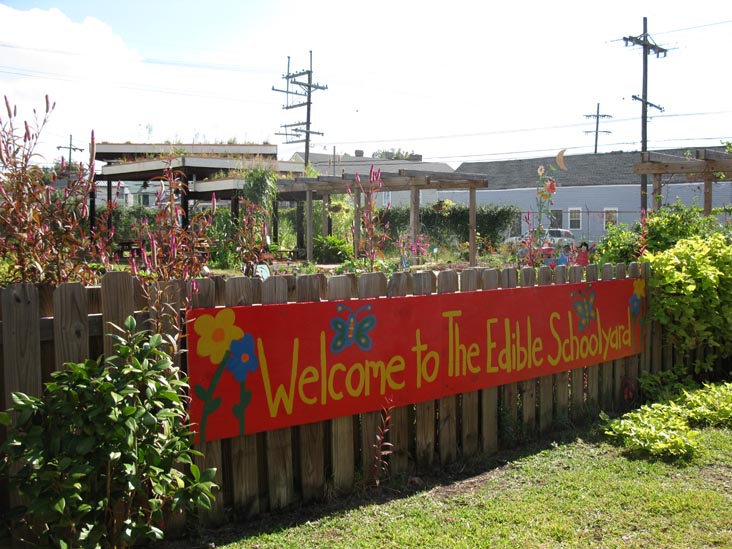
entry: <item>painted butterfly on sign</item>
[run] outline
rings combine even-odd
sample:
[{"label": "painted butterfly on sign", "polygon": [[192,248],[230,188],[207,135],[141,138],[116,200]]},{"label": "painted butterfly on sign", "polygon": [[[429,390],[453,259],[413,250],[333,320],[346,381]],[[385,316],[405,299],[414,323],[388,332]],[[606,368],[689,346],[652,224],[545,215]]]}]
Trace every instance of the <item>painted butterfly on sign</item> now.
[{"label": "painted butterfly on sign", "polygon": [[369,333],[376,325],[376,316],[372,314],[368,314],[358,319],[359,314],[365,311],[367,312],[371,310],[371,305],[365,305],[354,311],[349,307],[343,304],[338,304],[336,308],[337,314],[347,310],[348,314],[345,318],[339,317],[335,317],[331,320],[330,324],[335,333],[330,346],[330,350],[334,355],[340,352],[354,344],[362,351],[369,351],[374,345]]},{"label": "painted butterfly on sign", "polygon": [[580,332],[583,332],[589,325],[593,321],[597,320],[597,312],[594,305],[595,301],[595,292],[589,284],[584,291],[572,292],[571,296],[576,296],[580,299],[575,300],[573,304],[575,311],[578,316],[578,327]]}]

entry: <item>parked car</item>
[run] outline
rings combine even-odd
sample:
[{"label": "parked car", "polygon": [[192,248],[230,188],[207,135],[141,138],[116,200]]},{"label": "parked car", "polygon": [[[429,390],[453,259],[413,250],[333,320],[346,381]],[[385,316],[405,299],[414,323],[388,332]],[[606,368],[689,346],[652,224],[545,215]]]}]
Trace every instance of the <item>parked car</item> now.
[{"label": "parked car", "polygon": [[[571,246],[576,244],[576,240],[573,234],[570,230],[566,229],[551,228],[544,233],[542,238],[533,244],[540,246],[547,244],[554,248],[562,248],[567,245]],[[526,245],[531,239],[531,234],[527,232],[519,236],[507,238],[504,242],[513,246]]]}]

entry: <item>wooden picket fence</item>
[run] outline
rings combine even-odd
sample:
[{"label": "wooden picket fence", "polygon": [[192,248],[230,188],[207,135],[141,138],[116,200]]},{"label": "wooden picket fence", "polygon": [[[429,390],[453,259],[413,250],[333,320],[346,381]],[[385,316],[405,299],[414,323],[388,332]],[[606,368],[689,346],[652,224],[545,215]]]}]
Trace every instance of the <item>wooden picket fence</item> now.
[{"label": "wooden picket fence", "polygon": [[[645,347],[639,355],[533,379],[392,409],[389,436],[394,452],[388,459],[390,475],[417,475],[482,453],[491,454],[503,447],[544,434],[568,421],[581,421],[601,410],[620,411],[629,408],[637,397],[637,379],[642,371],[658,371],[671,361],[672,353],[657,325],[646,323]],[[201,467],[217,467],[216,481],[221,488],[214,509],[204,515],[207,523],[216,524],[231,518],[243,518],[350,491],[368,479],[374,459],[374,443],[382,412],[375,412],[202,444]],[[108,323],[120,324],[132,313],[145,320],[147,303],[140,283],[126,272],[106,273],[99,288],[65,283],[52,291],[29,284],[12,285],[2,289],[0,360],[3,408],[8,408],[13,390],[39,395],[51,372],[66,364],[109,352]],[[264,281],[242,277],[225,279],[216,277],[197,280],[195,292],[181,282],[164,283],[158,287],[159,298],[180,308],[189,294],[192,307],[230,306],[459,292],[647,276],[648,271],[635,263],[584,267],[482,269],[475,268],[458,271],[396,273],[388,279],[383,273],[327,277],[323,275],[273,276]]]}]

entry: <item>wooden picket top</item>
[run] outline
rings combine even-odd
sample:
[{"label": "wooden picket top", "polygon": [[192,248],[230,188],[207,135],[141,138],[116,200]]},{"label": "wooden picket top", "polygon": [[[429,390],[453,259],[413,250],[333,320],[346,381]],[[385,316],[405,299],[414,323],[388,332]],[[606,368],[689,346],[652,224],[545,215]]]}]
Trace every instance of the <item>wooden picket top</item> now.
[{"label": "wooden picket top", "polygon": [[[39,395],[52,370],[111,350],[109,322],[120,325],[133,313],[140,322],[160,314],[162,302],[179,311],[187,307],[245,306],[362,298],[387,299],[399,296],[462,292],[499,292],[507,288],[560,285],[572,282],[648,277],[648,269],[636,264],[603,266],[511,269],[474,268],[458,271],[396,273],[388,278],[382,273],[328,277],[323,275],[273,276],[264,281],[242,277],[201,279],[193,283],[164,282],[152,288],[150,297],[143,294],[141,283],[125,272],[107,273],[100,287],[85,288],[78,284],[63,284],[53,292],[30,285],[12,285],[1,290],[2,338],[0,360],[3,408],[11,407],[11,392],[18,391]],[[644,345],[638,355],[532,379],[393,408],[386,401],[383,407],[391,412],[388,436],[393,452],[388,459],[390,476],[416,474],[483,453],[491,454],[518,441],[517,434],[530,437],[549,432],[569,418],[580,420],[600,410],[621,411],[630,406],[640,373],[668,368],[674,350],[666,343],[659,325],[649,322],[644,327]],[[204,523],[214,525],[227,521],[229,508],[238,517],[248,517],[353,490],[358,478],[368,482],[374,462],[382,411],[377,411],[229,439],[209,441],[196,445],[204,456],[196,460],[200,468],[216,467],[219,490],[214,509],[201,514]],[[176,327],[161,316],[166,331],[173,334]],[[144,304],[149,297],[158,302],[151,308]],[[186,369],[185,353],[179,363]]]}]

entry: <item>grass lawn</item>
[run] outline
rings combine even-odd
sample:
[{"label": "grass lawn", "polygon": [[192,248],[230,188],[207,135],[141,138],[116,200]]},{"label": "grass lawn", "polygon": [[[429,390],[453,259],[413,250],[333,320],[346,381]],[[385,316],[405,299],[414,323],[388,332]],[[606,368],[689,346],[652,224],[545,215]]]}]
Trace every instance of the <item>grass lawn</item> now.
[{"label": "grass lawn", "polygon": [[523,448],[520,455],[505,452],[440,476],[397,480],[344,499],[293,509],[290,514],[265,517],[240,525],[229,525],[216,531],[200,532],[199,538],[187,540],[185,547],[214,545],[231,549],[256,548],[315,548],[434,547],[547,548],[564,547],[683,548],[732,547],[732,430],[710,429],[702,430],[702,451],[689,463],[677,464],[633,458],[589,430],[562,434],[554,441]]}]

